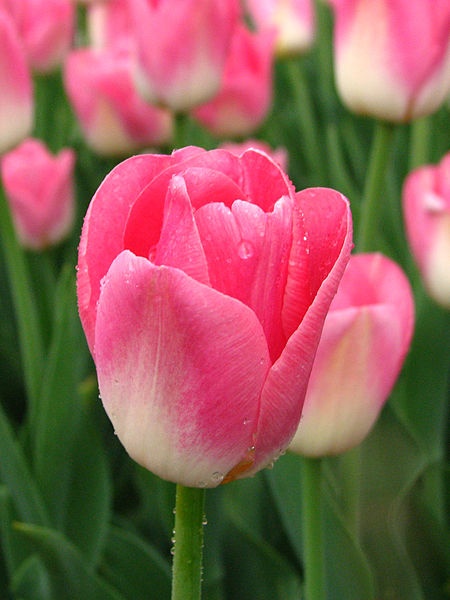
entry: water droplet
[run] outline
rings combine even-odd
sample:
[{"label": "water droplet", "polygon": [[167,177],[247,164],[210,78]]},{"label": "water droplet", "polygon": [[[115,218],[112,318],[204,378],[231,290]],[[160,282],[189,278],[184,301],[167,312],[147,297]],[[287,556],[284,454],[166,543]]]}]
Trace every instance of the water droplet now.
[{"label": "water droplet", "polygon": [[207,482],[202,480],[198,482],[198,487],[201,488],[206,488],[207,486]]},{"label": "water droplet", "polygon": [[246,260],[252,257],[254,253],[254,248],[252,243],[248,241],[244,240],[242,240],[238,246],[238,254],[241,259]]},{"label": "water droplet", "polygon": [[248,425],[251,421],[251,419],[247,418],[246,417],[243,421],[243,425]]},{"label": "water droplet", "polygon": [[205,515],[204,514],[202,521],[202,525],[205,526],[207,525],[207,519]]},{"label": "water droplet", "polygon": [[220,483],[222,482],[224,478],[224,474],[220,472],[217,471],[213,473],[211,477],[211,481],[214,483]]}]

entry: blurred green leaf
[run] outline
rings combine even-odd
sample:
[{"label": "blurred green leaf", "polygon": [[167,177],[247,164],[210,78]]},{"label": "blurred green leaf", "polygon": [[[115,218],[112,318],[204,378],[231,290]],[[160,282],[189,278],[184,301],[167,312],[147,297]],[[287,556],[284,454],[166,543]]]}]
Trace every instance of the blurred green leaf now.
[{"label": "blurred green leaf", "polygon": [[81,350],[85,346],[77,312],[73,267],[66,267],[62,272],[55,294],[55,309],[52,340],[42,382],[42,392],[40,398],[35,430],[31,432],[34,443],[34,467],[38,483],[46,502],[54,524],[60,526],[64,518],[66,499],[71,471],[71,457],[75,450],[74,443],[81,417],[82,403],[78,390],[84,354]]},{"label": "blurred green leaf", "polygon": [[123,597],[132,600],[142,598],[157,598],[161,600],[169,600],[171,591],[171,568],[170,563],[165,561],[157,550],[131,532],[115,527],[111,527],[108,533],[100,569],[105,578],[118,590],[122,593]]},{"label": "blurred green leaf", "polygon": [[30,471],[26,458],[20,445],[16,437],[0,404],[0,479],[8,488],[21,519],[25,521],[40,524],[49,524],[49,518],[42,498]]},{"label": "blurred green leaf", "polygon": [[[15,526],[18,532],[27,538],[34,546],[45,565],[48,576],[50,590],[46,591],[46,595],[39,597],[48,600],[71,600],[85,598],[91,600],[123,600],[123,596],[96,575],[91,565],[81,554],[78,549],[65,538],[60,532],[43,527],[18,522]],[[24,598],[23,577],[20,582],[15,582],[16,591],[20,583],[22,587],[21,594]]]}]

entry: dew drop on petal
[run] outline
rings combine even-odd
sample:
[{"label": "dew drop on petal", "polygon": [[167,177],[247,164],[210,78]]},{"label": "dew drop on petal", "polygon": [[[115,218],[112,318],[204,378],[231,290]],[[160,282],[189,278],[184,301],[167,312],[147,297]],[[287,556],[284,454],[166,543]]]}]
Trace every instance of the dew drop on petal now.
[{"label": "dew drop on petal", "polygon": [[254,248],[252,243],[248,241],[244,240],[243,240],[239,243],[238,248],[238,254],[241,259],[246,260],[252,257],[254,253]]}]

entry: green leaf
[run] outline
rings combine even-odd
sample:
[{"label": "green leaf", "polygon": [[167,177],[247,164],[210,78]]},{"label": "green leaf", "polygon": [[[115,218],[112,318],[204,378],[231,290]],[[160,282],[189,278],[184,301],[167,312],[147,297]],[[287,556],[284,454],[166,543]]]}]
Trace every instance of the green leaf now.
[{"label": "green leaf", "polygon": [[103,548],[111,514],[112,488],[106,452],[100,436],[99,425],[97,421],[96,406],[85,406],[79,429],[76,437],[69,467],[71,476],[65,510],[65,520],[63,530],[69,539],[75,543],[89,563],[95,565],[98,561]]},{"label": "green leaf", "polygon": [[[53,600],[72,600],[76,598],[94,600],[123,600],[123,596],[116,591],[98,576],[76,547],[72,544],[60,533],[54,530],[39,526],[22,523],[16,523],[16,530],[32,543],[45,565],[51,590],[46,596],[40,596]],[[16,586],[20,585],[16,581]]]},{"label": "green leaf", "polygon": [[55,310],[52,339],[48,358],[43,376],[42,388],[35,428],[31,432],[34,443],[34,465],[37,481],[52,517],[52,522],[59,527],[63,523],[73,455],[77,450],[74,443],[80,423],[82,404],[78,389],[81,376],[81,364],[85,355],[82,351],[84,344],[76,306],[76,299],[73,268],[64,268],[55,295]]},{"label": "green leaf", "polygon": [[21,519],[25,521],[40,524],[49,524],[49,518],[42,498],[31,473],[24,454],[18,441],[0,404],[0,479],[5,483],[8,488]]},{"label": "green leaf", "polygon": [[131,600],[141,598],[156,598],[163,600],[170,598],[171,582],[171,570],[170,563],[165,561],[157,550],[131,532],[111,526],[106,540],[105,549],[101,564],[101,572],[108,581],[127,598]]}]

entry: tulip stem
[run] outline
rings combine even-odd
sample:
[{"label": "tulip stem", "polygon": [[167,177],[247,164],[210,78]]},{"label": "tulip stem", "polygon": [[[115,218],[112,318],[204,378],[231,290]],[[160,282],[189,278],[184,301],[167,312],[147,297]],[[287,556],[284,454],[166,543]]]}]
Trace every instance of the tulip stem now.
[{"label": "tulip stem", "polygon": [[376,122],[374,137],[369,164],[368,172],[363,193],[363,200],[358,233],[356,245],[358,252],[369,252],[378,248],[377,239],[379,233],[381,193],[385,184],[385,176],[390,154],[391,147],[395,128],[392,124],[381,121]]},{"label": "tulip stem", "polygon": [[178,484],[176,490],[175,524],[174,531],[174,551],[172,577],[172,600],[199,600],[201,596],[202,570],[203,539],[205,490],[198,488],[190,488]]},{"label": "tulip stem", "polygon": [[322,459],[302,457],[302,516],[304,575],[304,600],[325,600],[325,585],[323,556],[322,507]]}]

